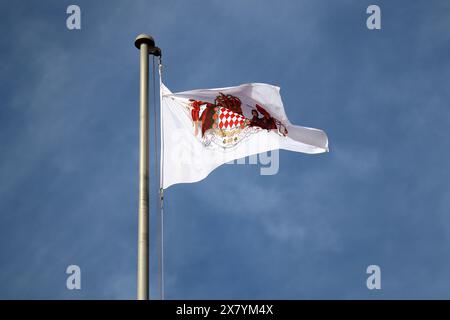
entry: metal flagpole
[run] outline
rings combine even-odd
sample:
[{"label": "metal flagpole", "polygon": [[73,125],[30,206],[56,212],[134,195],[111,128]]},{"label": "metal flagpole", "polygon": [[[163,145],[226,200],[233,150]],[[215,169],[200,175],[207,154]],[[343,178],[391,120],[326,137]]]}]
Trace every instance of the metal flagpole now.
[{"label": "metal flagpole", "polygon": [[160,56],[160,50],[155,45],[154,39],[150,35],[140,34],[135,40],[135,45],[140,51],[140,146],[139,169],[139,197],[138,224],[138,263],[137,286],[137,300],[149,300],[149,130],[148,107],[148,55],[152,54],[156,56]]}]

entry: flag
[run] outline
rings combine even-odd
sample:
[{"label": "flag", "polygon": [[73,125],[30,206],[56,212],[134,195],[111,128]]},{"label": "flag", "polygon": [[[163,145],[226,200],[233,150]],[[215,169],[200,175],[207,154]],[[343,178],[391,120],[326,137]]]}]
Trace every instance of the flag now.
[{"label": "flag", "polygon": [[194,90],[177,93],[173,93],[162,83],[161,85],[161,185],[165,189],[174,184],[197,182],[207,177],[209,173],[222,164],[251,155],[278,149],[282,149],[312,154],[320,153],[328,151],[328,142],[327,135],[322,130],[292,125],[286,116],[280,94],[280,87],[261,83],[251,83],[233,87]]}]

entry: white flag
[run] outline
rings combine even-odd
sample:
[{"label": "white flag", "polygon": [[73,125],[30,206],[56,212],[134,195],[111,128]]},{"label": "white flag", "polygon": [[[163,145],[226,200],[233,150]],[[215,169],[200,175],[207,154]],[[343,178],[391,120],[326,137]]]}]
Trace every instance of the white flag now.
[{"label": "white flag", "polygon": [[190,183],[202,180],[213,170],[224,163],[251,155],[278,149],[283,149],[312,154],[328,151],[328,140],[325,132],[317,129],[291,125],[285,113],[280,94],[280,88],[272,85],[259,83],[252,83],[233,87],[210,89],[203,89],[173,93],[162,83],[161,88],[161,182],[164,189],[174,184],[181,183]]}]

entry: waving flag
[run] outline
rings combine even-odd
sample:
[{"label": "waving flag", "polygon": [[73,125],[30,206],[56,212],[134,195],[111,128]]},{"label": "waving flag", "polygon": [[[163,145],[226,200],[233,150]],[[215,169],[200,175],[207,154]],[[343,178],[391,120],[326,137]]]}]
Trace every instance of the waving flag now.
[{"label": "waving flag", "polygon": [[162,185],[164,189],[174,184],[196,182],[202,180],[213,170],[224,163],[251,155],[278,149],[282,149],[312,154],[328,151],[328,140],[325,132],[317,129],[292,125],[286,116],[280,94],[280,88],[272,85],[259,83],[252,83],[233,87],[210,89],[203,89],[173,93],[162,83],[161,88],[161,136],[162,140],[161,169]]}]

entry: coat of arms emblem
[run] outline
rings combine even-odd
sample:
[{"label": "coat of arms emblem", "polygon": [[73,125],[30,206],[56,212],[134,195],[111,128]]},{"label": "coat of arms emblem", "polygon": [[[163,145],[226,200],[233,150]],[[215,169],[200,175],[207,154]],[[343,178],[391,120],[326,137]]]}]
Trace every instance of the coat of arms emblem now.
[{"label": "coat of arms emblem", "polygon": [[190,99],[189,107],[190,113],[194,128],[194,135],[200,138],[203,144],[208,147],[218,146],[224,148],[231,148],[250,135],[262,130],[272,130],[283,136],[287,135],[287,129],[280,121],[270,115],[266,109],[258,104],[253,107],[248,106],[251,110],[251,117],[246,117],[243,112],[241,100],[237,97],[229,94],[226,95],[219,92],[219,94],[212,103],[199,100]]}]

